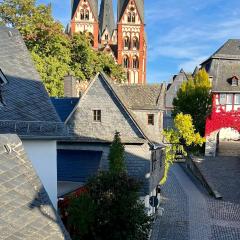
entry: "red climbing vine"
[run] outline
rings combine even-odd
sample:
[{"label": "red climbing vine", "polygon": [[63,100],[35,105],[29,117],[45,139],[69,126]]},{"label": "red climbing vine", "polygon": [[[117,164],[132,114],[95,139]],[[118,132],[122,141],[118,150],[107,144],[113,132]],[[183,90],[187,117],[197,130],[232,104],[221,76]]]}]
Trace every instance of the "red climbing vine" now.
[{"label": "red climbing vine", "polygon": [[227,112],[222,108],[218,109],[218,112],[217,110],[215,106],[214,105],[212,113],[207,119],[206,123],[205,136],[209,136],[212,132],[216,131],[222,128],[232,128],[238,130],[240,133],[240,110],[236,111],[231,111]]}]

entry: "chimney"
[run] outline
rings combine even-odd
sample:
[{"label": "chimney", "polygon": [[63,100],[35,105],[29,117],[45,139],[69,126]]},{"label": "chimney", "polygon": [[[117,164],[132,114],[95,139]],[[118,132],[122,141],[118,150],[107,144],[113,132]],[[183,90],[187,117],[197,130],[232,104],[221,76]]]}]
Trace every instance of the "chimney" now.
[{"label": "chimney", "polygon": [[64,77],[64,96],[67,97],[77,97],[76,94],[77,96],[76,91],[76,80],[72,75],[68,75]]}]

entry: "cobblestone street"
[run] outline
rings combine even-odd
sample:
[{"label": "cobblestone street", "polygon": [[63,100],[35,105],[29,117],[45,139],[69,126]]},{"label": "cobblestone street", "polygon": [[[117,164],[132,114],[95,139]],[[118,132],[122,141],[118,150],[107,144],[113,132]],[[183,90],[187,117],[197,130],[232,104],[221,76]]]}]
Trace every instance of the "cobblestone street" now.
[{"label": "cobblestone street", "polygon": [[163,215],[157,219],[154,227],[151,240],[240,240],[240,204],[227,202],[211,198],[199,184],[187,174],[185,172],[179,165],[175,164],[170,171],[167,183],[163,188],[162,195],[161,205],[164,209]]}]

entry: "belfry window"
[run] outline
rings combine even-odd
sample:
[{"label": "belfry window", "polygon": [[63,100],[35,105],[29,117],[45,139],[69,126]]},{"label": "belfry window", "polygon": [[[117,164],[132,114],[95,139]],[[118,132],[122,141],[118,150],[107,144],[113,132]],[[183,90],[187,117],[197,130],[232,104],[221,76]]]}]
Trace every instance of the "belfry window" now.
[{"label": "belfry window", "polygon": [[128,15],[128,21],[130,24],[132,17],[131,12],[129,12]]},{"label": "belfry window", "polygon": [[136,20],[136,16],[134,12],[132,14],[132,21],[134,24]]},{"label": "belfry window", "polygon": [[83,8],[80,12],[80,19],[83,20],[84,20],[84,12]]},{"label": "belfry window", "polygon": [[89,20],[89,11],[87,10],[85,10],[85,19],[88,20]]},{"label": "belfry window", "polygon": [[124,40],[124,49],[129,49],[130,47],[130,42],[129,37],[125,37]]},{"label": "belfry window", "polygon": [[129,60],[128,56],[124,56],[123,61],[123,67],[125,68],[129,68]]},{"label": "belfry window", "polygon": [[132,45],[133,49],[138,49],[138,38],[136,37],[134,37],[132,41]]},{"label": "belfry window", "polygon": [[137,56],[134,56],[133,59],[133,67],[134,69],[138,69],[139,67],[139,61]]},{"label": "belfry window", "polygon": [[108,34],[105,34],[105,39],[106,41],[110,39],[109,38]]}]

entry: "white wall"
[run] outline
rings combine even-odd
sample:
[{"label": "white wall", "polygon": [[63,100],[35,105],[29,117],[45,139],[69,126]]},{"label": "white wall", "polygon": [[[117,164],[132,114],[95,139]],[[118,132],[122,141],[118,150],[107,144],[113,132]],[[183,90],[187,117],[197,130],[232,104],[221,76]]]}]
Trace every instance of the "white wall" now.
[{"label": "white wall", "polygon": [[55,208],[57,209],[57,150],[56,141],[52,140],[23,140],[23,144],[27,154],[32,163],[46,190]]},{"label": "white wall", "polygon": [[238,131],[231,128],[225,128],[221,129],[219,133],[219,137],[220,141],[227,141],[234,140],[236,141],[240,139],[240,133]]}]

